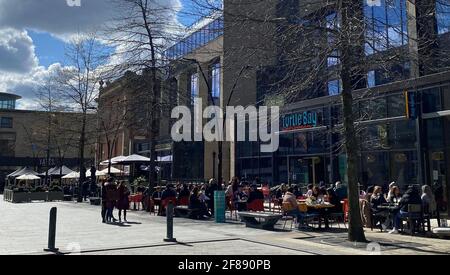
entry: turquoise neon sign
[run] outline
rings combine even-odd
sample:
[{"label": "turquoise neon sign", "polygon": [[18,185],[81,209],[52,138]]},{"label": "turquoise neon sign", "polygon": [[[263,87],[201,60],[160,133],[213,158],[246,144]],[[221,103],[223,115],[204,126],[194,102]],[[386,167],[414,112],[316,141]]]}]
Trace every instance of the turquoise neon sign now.
[{"label": "turquoise neon sign", "polygon": [[304,111],[306,112],[299,113],[289,114],[282,117],[281,126],[281,130],[284,131],[295,130],[299,129],[314,128],[318,126],[318,113],[316,112]]}]

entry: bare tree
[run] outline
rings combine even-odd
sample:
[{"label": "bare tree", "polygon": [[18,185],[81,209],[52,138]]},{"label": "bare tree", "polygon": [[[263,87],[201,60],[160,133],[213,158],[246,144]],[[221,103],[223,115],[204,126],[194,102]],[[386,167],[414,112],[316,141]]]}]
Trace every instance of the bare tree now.
[{"label": "bare tree", "polygon": [[[95,100],[98,94],[98,84],[101,78],[98,68],[104,64],[104,51],[94,35],[81,37],[80,36],[73,40],[66,50],[66,55],[68,60],[68,64],[59,73],[55,78],[58,89],[57,91],[58,95],[72,110],[80,113],[80,126],[77,132],[78,136],[79,159],[80,176],[79,185],[80,191],[82,183],[86,180],[85,151],[88,144],[88,137],[87,132],[90,127],[88,124],[94,121],[88,121],[88,115],[94,111],[96,104]],[[79,192],[78,201],[82,200],[81,192]]]},{"label": "bare tree", "polygon": [[142,110],[146,123],[145,128],[150,147],[148,155],[150,159],[149,176],[149,185],[154,187],[155,181],[156,144],[159,132],[159,125],[162,106],[161,95],[161,70],[165,64],[163,61],[163,51],[178,29],[174,18],[175,14],[172,1],[144,0],[115,0],[116,7],[121,10],[121,14],[115,18],[111,26],[107,31],[109,34],[109,42],[116,47],[116,57],[122,61],[111,69],[120,75],[126,71],[140,72],[144,75],[150,75],[150,78],[143,77],[140,84],[142,92],[140,99],[141,106],[134,111]]}]

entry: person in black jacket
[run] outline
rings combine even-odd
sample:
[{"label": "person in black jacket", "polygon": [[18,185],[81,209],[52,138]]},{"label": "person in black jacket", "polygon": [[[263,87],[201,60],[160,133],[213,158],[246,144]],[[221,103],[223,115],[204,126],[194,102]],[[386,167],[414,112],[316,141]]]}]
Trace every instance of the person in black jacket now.
[{"label": "person in black jacket", "polygon": [[248,195],[247,205],[248,204],[256,200],[264,200],[264,196],[262,192],[259,189],[258,191],[257,184],[256,186],[255,184],[250,187],[249,197]]},{"label": "person in black jacket", "polygon": [[398,230],[400,227],[401,223],[401,219],[407,217],[408,215],[408,211],[409,205],[422,205],[422,202],[421,197],[418,190],[414,186],[410,186],[400,201],[398,207],[397,206],[398,211],[395,216],[394,221],[394,229],[388,233],[393,234],[398,234]]},{"label": "person in black jacket", "polygon": [[204,218],[202,217],[206,216],[210,217],[211,215],[208,211],[206,204],[199,199],[199,188],[197,187],[195,187],[192,192],[190,196],[189,203],[189,209],[195,209],[199,211],[198,216],[200,218]]}]

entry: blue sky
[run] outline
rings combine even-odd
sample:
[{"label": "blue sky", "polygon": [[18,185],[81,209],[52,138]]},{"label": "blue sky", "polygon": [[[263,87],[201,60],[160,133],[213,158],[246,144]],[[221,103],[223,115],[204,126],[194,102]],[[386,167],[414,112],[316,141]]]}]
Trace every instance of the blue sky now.
[{"label": "blue sky", "polygon": [[[36,55],[39,61],[39,65],[47,67],[55,63],[62,62],[64,59],[64,55],[65,45],[63,41],[54,37],[48,33],[39,32],[31,31],[29,29],[28,33],[34,42]],[[180,22],[186,26],[190,26],[198,19],[191,15],[189,15],[191,11],[194,7],[191,0],[182,0],[183,6],[183,11],[179,14],[178,18]]]},{"label": "blue sky", "polygon": [[[96,26],[101,26],[114,16],[115,11],[111,4],[111,0],[82,0],[82,7],[71,7],[67,5],[66,0],[24,0],[18,1],[0,0],[0,92],[8,92],[17,94],[23,97],[18,103],[20,109],[34,109],[39,108],[36,102],[35,88],[41,84],[66,64],[65,51],[66,45],[64,41],[82,30],[88,30]],[[181,1],[183,9],[178,15],[178,21],[188,27],[200,18],[191,14],[199,14],[193,0],[154,0],[178,6]],[[106,52],[111,50],[105,47]]]}]

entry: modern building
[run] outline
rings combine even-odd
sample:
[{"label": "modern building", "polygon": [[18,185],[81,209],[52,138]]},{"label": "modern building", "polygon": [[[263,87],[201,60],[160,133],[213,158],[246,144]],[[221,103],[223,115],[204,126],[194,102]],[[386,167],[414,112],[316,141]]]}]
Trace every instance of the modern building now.
[{"label": "modern building", "polygon": [[[233,105],[279,105],[283,111],[280,121],[280,149],[273,154],[261,153],[258,143],[242,142],[230,147],[235,175],[247,178],[259,177],[270,184],[293,183],[305,185],[310,183],[346,181],[346,159],[343,147],[341,99],[339,95],[342,88],[339,77],[340,55],[337,44],[340,25],[340,16],[334,1],[283,1],[273,0],[250,3],[246,0],[225,1],[224,40],[224,91],[229,91],[241,67],[248,66],[247,76],[239,81]],[[403,189],[412,184],[430,184],[436,192],[443,208],[447,208],[450,189],[450,55],[448,48],[450,37],[450,6],[443,1],[425,1],[381,0],[379,4],[365,2],[361,11],[366,22],[360,59],[364,70],[354,87],[355,115],[359,144],[359,180],[363,186],[376,185],[387,186],[388,182],[396,181]]]},{"label": "modern building", "polygon": [[[0,191],[7,175],[21,167],[28,166],[39,172],[43,172],[49,167],[60,166],[65,165],[75,169],[78,165],[78,138],[79,114],[73,113],[52,113],[36,111],[22,110],[16,109],[16,102],[21,97],[13,94],[0,93]],[[86,164],[91,166],[95,153],[95,148],[91,138],[94,133],[93,131],[88,131],[88,138],[90,142],[86,147]],[[50,129],[50,147],[48,142],[49,133]],[[96,120],[89,115],[90,121]],[[47,156],[49,156],[49,160],[47,164]],[[93,130],[92,126],[87,129]]]},{"label": "modern building", "polygon": [[[168,96],[173,96],[175,91],[175,101],[164,116],[170,117],[172,108],[176,106],[188,106],[193,112],[193,104],[195,99],[202,99],[202,111],[208,106],[224,106],[227,100],[223,92],[223,17],[221,13],[215,13],[204,18],[192,26],[184,38],[177,42],[164,53],[168,66],[168,72],[165,84]],[[204,141],[178,142],[173,142],[173,179],[186,180],[203,180],[218,177],[218,160],[219,148],[217,142]],[[224,180],[229,180],[231,175],[229,149],[229,143],[223,143],[223,156],[222,173]]]}]

